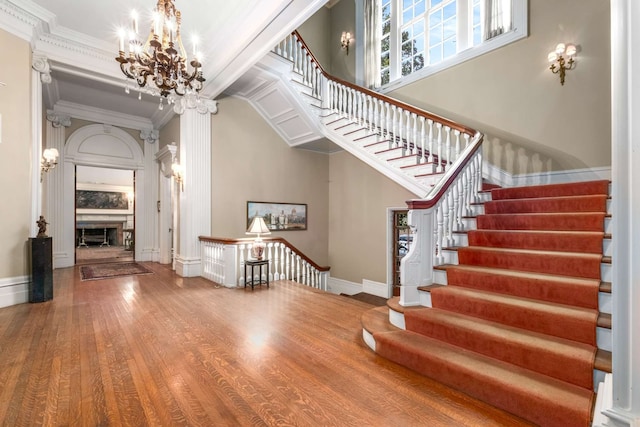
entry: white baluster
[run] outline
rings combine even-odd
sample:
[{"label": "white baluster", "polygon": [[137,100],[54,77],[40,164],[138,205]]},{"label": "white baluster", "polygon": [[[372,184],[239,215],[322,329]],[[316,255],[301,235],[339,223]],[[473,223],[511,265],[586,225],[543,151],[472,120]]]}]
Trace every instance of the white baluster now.
[{"label": "white baluster", "polygon": [[239,259],[240,272],[239,277],[239,281],[238,286],[243,286],[246,281],[246,277],[244,275],[244,266],[246,258],[245,257],[245,244],[240,244],[239,247],[240,258]]},{"label": "white baluster", "polygon": [[450,237],[450,231],[449,227],[450,223],[449,218],[450,214],[449,205],[449,200],[448,193],[445,193],[442,198],[443,222],[443,243],[444,247],[450,247],[449,235]]},{"label": "white baluster", "polygon": [[290,270],[290,255],[291,251],[290,248],[287,247],[285,250],[286,267],[285,270],[286,276],[286,280],[290,280],[291,279]]},{"label": "white baluster", "polygon": [[460,155],[460,148],[461,150],[460,143],[460,136],[461,132],[459,130],[455,130],[454,132],[455,138],[455,156],[454,161],[458,159]]},{"label": "white baluster", "polygon": [[398,141],[397,143],[400,148],[402,148],[402,153],[404,154],[405,143],[404,140],[404,127],[403,123],[404,111],[402,108],[398,108],[398,134],[397,132]]},{"label": "white baluster", "polygon": [[296,268],[295,281],[299,282],[300,284],[300,257],[298,256],[297,255],[295,260],[296,262]]},{"label": "white baluster", "polygon": [[446,125],[443,129],[445,130],[446,134],[446,141],[445,145],[446,149],[446,164],[445,168],[448,169],[449,165],[452,163],[451,150],[452,152],[451,133],[451,128],[447,126]]},{"label": "white baluster", "polygon": [[470,138],[471,136],[468,134],[466,133],[462,136],[464,136],[465,142],[465,148],[469,146]]},{"label": "white baluster", "polygon": [[420,148],[421,154],[419,162],[422,163],[420,164],[426,163],[426,149],[425,145],[426,139],[425,118],[422,116],[419,117],[420,127]]},{"label": "white baluster", "polygon": [[428,162],[430,163],[434,163],[434,152],[433,148],[434,140],[434,136],[433,125],[434,123],[432,119],[428,119],[427,121],[429,129],[428,137],[429,143],[429,147],[428,149],[429,153]]},{"label": "white baluster", "polygon": [[396,148],[398,147],[397,138],[397,112],[398,108],[394,105],[392,105],[392,148]]},{"label": "white baluster", "polygon": [[443,172],[442,161],[443,163],[442,148],[442,124],[440,123],[436,123],[437,133],[438,133],[437,142],[437,163],[436,172],[439,173]]},{"label": "white baluster", "polygon": [[441,201],[437,206],[437,228],[436,226],[437,233],[436,242],[437,250],[436,265],[440,265],[444,263],[443,246],[443,232],[444,220],[443,213],[444,215],[442,203]]}]

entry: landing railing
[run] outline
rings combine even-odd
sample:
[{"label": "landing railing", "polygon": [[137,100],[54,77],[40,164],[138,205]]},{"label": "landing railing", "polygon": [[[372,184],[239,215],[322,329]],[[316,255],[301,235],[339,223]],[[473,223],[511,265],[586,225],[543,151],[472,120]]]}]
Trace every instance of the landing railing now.
[{"label": "landing railing", "polygon": [[407,306],[420,304],[418,287],[433,283],[433,267],[445,263],[443,249],[453,244],[453,233],[465,229],[463,218],[472,213],[471,206],[477,199],[482,180],[482,134],[473,129],[370,90],[332,76],[325,71],[297,32],[294,32],[274,48],[273,52],[293,62],[293,71],[301,75],[303,84],[310,88],[312,96],[322,101],[322,106],[325,111],[357,124],[389,143],[389,149],[402,148],[402,155],[419,155],[418,164],[433,163],[433,172],[444,174],[424,198],[407,201],[409,209],[408,222],[413,234],[413,242],[408,253],[401,261],[401,289],[400,304]]},{"label": "landing railing", "polygon": [[[202,260],[202,277],[228,287],[242,287],[246,281],[244,274],[244,268],[245,260],[250,260],[253,243],[253,239],[230,239],[200,236]],[[269,261],[269,281],[286,280],[292,280],[301,284],[326,291],[328,287],[329,267],[319,266],[286,240],[281,238],[262,239],[265,244],[264,259]],[[256,280],[263,280],[267,277],[255,277]],[[266,270],[262,270],[262,274],[266,274]]]},{"label": "landing railing", "polygon": [[463,150],[482,135],[473,129],[381,94],[330,75],[323,68],[297,32],[293,32],[273,49],[274,53],[293,62],[293,71],[301,75],[302,83],[310,88],[312,96],[322,100],[323,108],[366,129],[372,134],[378,135],[381,139],[388,140],[389,149],[402,148],[402,155],[419,155],[418,164],[433,164],[435,173],[445,172],[460,156]]}]

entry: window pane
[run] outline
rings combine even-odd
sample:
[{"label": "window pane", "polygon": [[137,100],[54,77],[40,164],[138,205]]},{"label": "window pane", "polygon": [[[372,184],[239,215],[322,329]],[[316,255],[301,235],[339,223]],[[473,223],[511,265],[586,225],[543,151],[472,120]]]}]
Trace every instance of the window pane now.
[{"label": "window pane", "polygon": [[424,37],[422,36],[417,38],[414,41],[414,47],[416,52],[423,52],[424,50]]},{"label": "window pane", "polygon": [[421,15],[424,14],[425,10],[425,0],[420,0],[422,1],[416,2],[415,7],[415,15],[416,17]]},{"label": "window pane", "polygon": [[391,13],[391,9],[390,5],[387,5],[382,8],[382,20],[385,21],[390,19]]},{"label": "window pane", "polygon": [[423,54],[419,54],[414,57],[413,64],[414,72],[423,68],[424,66],[424,58]]},{"label": "window pane", "polygon": [[389,67],[390,64],[389,53],[386,53],[381,56],[381,66],[382,68],[386,68]]},{"label": "window pane", "polygon": [[384,85],[389,83],[390,76],[389,71],[388,69],[384,70],[383,70],[381,74],[381,84]]},{"label": "window pane", "polygon": [[413,11],[414,10],[410,9],[407,11],[403,12],[403,18],[402,23],[404,24],[410,22],[413,18]]},{"label": "window pane", "polygon": [[438,26],[434,27],[430,30],[429,37],[429,46],[433,46],[442,42],[442,28],[439,24]]},{"label": "window pane", "polygon": [[403,43],[402,48],[402,59],[404,60],[409,58],[414,54],[413,45],[413,41],[409,42]]},{"label": "window pane", "polygon": [[390,21],[388,21],[384,23],[382,27],[382,34],[385,35],[390,33],[391,25]]},{"label": "window pane", "polygon": [[456,14],[456,2],[454,1],[449,4],[445,6],[444,5],[443,11],[444,9],[444,18],[445,20],[455,16]]},{"label": "window pane", "polygon": [[434,47],[429,50],[429,64],[434,64],[440,62],[442,59],[442,45],[439,45]]},{"label": "window pane", "polygon": [[422,20],[418,20],[413,26],[413,31],[414,37],[416,37],[424,32],[424,21]]},{"label": "window pane", "polygon": [[381,40],[381,53],[383,53],[389,51],[389,37],[387,36]]},{"label": "window pane", "polygon": [[474,28],[473,37],[473,45],[476,46],[481,44],[482,40],[481,28],[482,27],[478,26]]},{"label": "window pane", "polygon": [[402,75],[405,76],[411,73],[412,69],[411,68],[411,61],[406,61],[402,63]]},{"label": "window pane", "polygon": [[438,5],[443,1],[441,0],[432,0],[431,2],[431,6],[434,7]]},{"label": "window pane", "polygon": [[403,10],[405,10],[413,6],[413,0],[403,0]]},{"label": "window pane", "polygon": [[432,27],[442,22],[442,10],[438,10],[430,14],[429,19],[429,27]]},{"label": "window pane", "polygon": [[452,56],[456,53],[456,42],[455,38],[454,38],[444,42],[444,48],[443,57],[446,58]]},{"label": "window pane", "polygon": [[405,30],[403,30],[402,33],[402,37],[401,41],[404,42],[408,41],[410,38],[410,36],[409,31]]},{"label": "window pane", "polygon": [[443,29],[443,35],[444,39],[447,39],[452,37],[455,36],[456,32],[456,19],[454,18],[452,19],[448,19],[450,20],[444,22]]},{"label": "window pane", "polygon": [[478,4],[478,6],[474,6],[473,11],[473,26],[480,25],[481,21],[481,10],[479,6]]}]

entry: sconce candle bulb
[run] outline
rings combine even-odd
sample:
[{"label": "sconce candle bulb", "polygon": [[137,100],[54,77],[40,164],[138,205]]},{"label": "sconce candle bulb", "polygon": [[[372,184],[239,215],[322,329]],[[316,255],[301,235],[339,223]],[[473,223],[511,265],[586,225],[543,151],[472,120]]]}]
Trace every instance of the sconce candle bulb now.
[{"label": "sconce candle bulb", "polygon": [[349,51],[349,45],[351,40],[351,36],[350,32],[342,32],[341,39],[341,46],[342,50],[346,50],[346,54],[348,55]]},{"label": "sconce candle bulb", "polygon": [[574,56],[576,55],[577,49],[575,45],[571,44],[566,45],[563,43],[558,43],[554,51],[550,52],[548,55],[548,60],[551,64],[549,68],[554,74],[558,74],[562,85],[564,85],[566,72],[574,68],[575,63]]},{"label": "sconce candle bulb", "polygon": [[41,183],[43,180],[43,176],[45,172],[49,172],[52,169],[57,165],[57,160],[59,153],[57,149],[53,148],[48,148],[43,151],[42,155],[41,164]]}]

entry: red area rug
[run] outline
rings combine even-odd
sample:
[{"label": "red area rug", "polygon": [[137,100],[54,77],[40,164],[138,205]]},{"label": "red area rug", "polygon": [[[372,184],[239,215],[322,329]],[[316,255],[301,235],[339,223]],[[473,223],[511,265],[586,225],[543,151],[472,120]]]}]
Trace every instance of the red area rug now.
[{"label": "red area rug", "polygon": [[154,274],[153,272],[142,265],[134,262],[128,262],[126,263],[120,263],[100,264],[81,266],[80,269],[81,281],[108,279],[123,276]]}]

